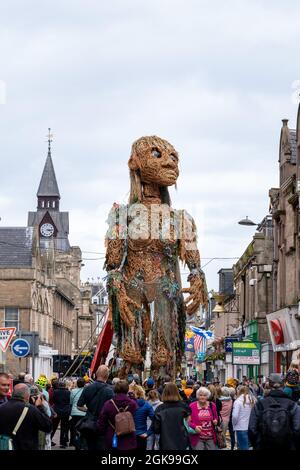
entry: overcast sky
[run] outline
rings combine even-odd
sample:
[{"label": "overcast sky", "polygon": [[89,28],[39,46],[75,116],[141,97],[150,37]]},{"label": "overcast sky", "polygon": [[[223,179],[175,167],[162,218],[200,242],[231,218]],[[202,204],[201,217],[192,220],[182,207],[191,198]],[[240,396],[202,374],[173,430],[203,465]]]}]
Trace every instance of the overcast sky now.
[{"label": "overcast sky", "polygon": [[[47,153],[46,133],[49,126],[54,134],[52,154],[61,196],[61,209],[70,212],[70,242],[82,248],[84,258],[103,257],[89,252],[103,253],[106,215],[113,202],[127,203],[129,184],[127,163],[132,142],[140,136],[156,134],[170,141],[179,152],[181,169],[177,191],[171,190],[173,207],[187,209],[196,219],[199,235],[199,246],[204,265],[213,257],[240,257],[255,231],[236,222],[247,215],[258,223],[268,213],[268,189],[278,185],[278,148],[282,118],[290,118],[290,128],[295,128],[297,109],[296,97],[299,86],[300,3],[293,1],[270,1],[134,0],[79,0],[10,1],[0,3],[0,107],[0,208],[1,226],[24,226],[27,222],[27,212],[36,208],[36,193]],[[205,267],[209,288],[218,289],[217,271],[222,267],[230,267],[234,260],[215,260]],[[84,260],[82,279],[102,277],[103,260]]]}]

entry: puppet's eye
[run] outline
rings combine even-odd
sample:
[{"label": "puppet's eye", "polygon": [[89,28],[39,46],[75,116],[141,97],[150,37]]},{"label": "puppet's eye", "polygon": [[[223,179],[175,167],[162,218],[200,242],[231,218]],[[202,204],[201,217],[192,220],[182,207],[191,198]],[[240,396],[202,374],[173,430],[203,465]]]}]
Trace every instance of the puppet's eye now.
[{"label": "puppet's eye", "polygon": [[177,156],[173,154],[170,154],[171,161],[172,160],[176,162],[177,160]]},{"label": "puppet's eye", "polygon": [[157,149],[153,149],[152,152],[152,156],[155,158],[161,158],[161,152]]}]

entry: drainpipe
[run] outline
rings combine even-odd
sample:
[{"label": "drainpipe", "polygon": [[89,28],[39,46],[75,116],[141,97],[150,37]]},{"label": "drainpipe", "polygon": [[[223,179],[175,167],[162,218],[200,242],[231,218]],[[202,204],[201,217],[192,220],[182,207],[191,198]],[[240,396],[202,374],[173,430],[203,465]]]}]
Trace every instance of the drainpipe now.
[{"label": "drainpipe", "polygon": [[242,338],[246,337],[245,336],[245,332],[244,325],[246,317],[246,274],[244,274],[240,277],[242,278],[243,286],[243,307],[242,324],[241,322],[242,330]]}]

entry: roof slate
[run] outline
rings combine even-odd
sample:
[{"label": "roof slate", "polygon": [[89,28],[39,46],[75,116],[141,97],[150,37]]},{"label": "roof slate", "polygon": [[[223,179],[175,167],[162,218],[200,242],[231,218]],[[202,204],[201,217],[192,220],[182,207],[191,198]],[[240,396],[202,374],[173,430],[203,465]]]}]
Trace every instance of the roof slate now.
[{"label": "roof slate", "polygon": [[45,164],[43,172],[39,186],[37,196],[49,196],[60,197],[60,195],[57,182],[54,168],[50,152],[48,152],[47,158]]},{"label": "roof slate", "polygon": [[34,227],[6,227],[4,228],[0,228],[0,267],[27,266],[32,266],[32,251]]}]

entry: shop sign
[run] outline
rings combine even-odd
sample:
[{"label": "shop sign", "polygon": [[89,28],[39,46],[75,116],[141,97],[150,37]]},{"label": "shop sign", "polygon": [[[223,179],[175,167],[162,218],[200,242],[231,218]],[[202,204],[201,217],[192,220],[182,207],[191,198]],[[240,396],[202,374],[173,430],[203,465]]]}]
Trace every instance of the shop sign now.
[{"label": "shop sign", "polygon": [[260,342],[250,342],[244,341],[246,342],[233,342],[232,360],[232,364],[237,365],[260,365],[261,361],[261,346]]},{"label": "shop sign", "polygon": [[268,326],[274,352],[294,350],[298,349],[300,346],[300,322],[298,318],[298,306],[293,306],[284,308],[267,315]]}]

